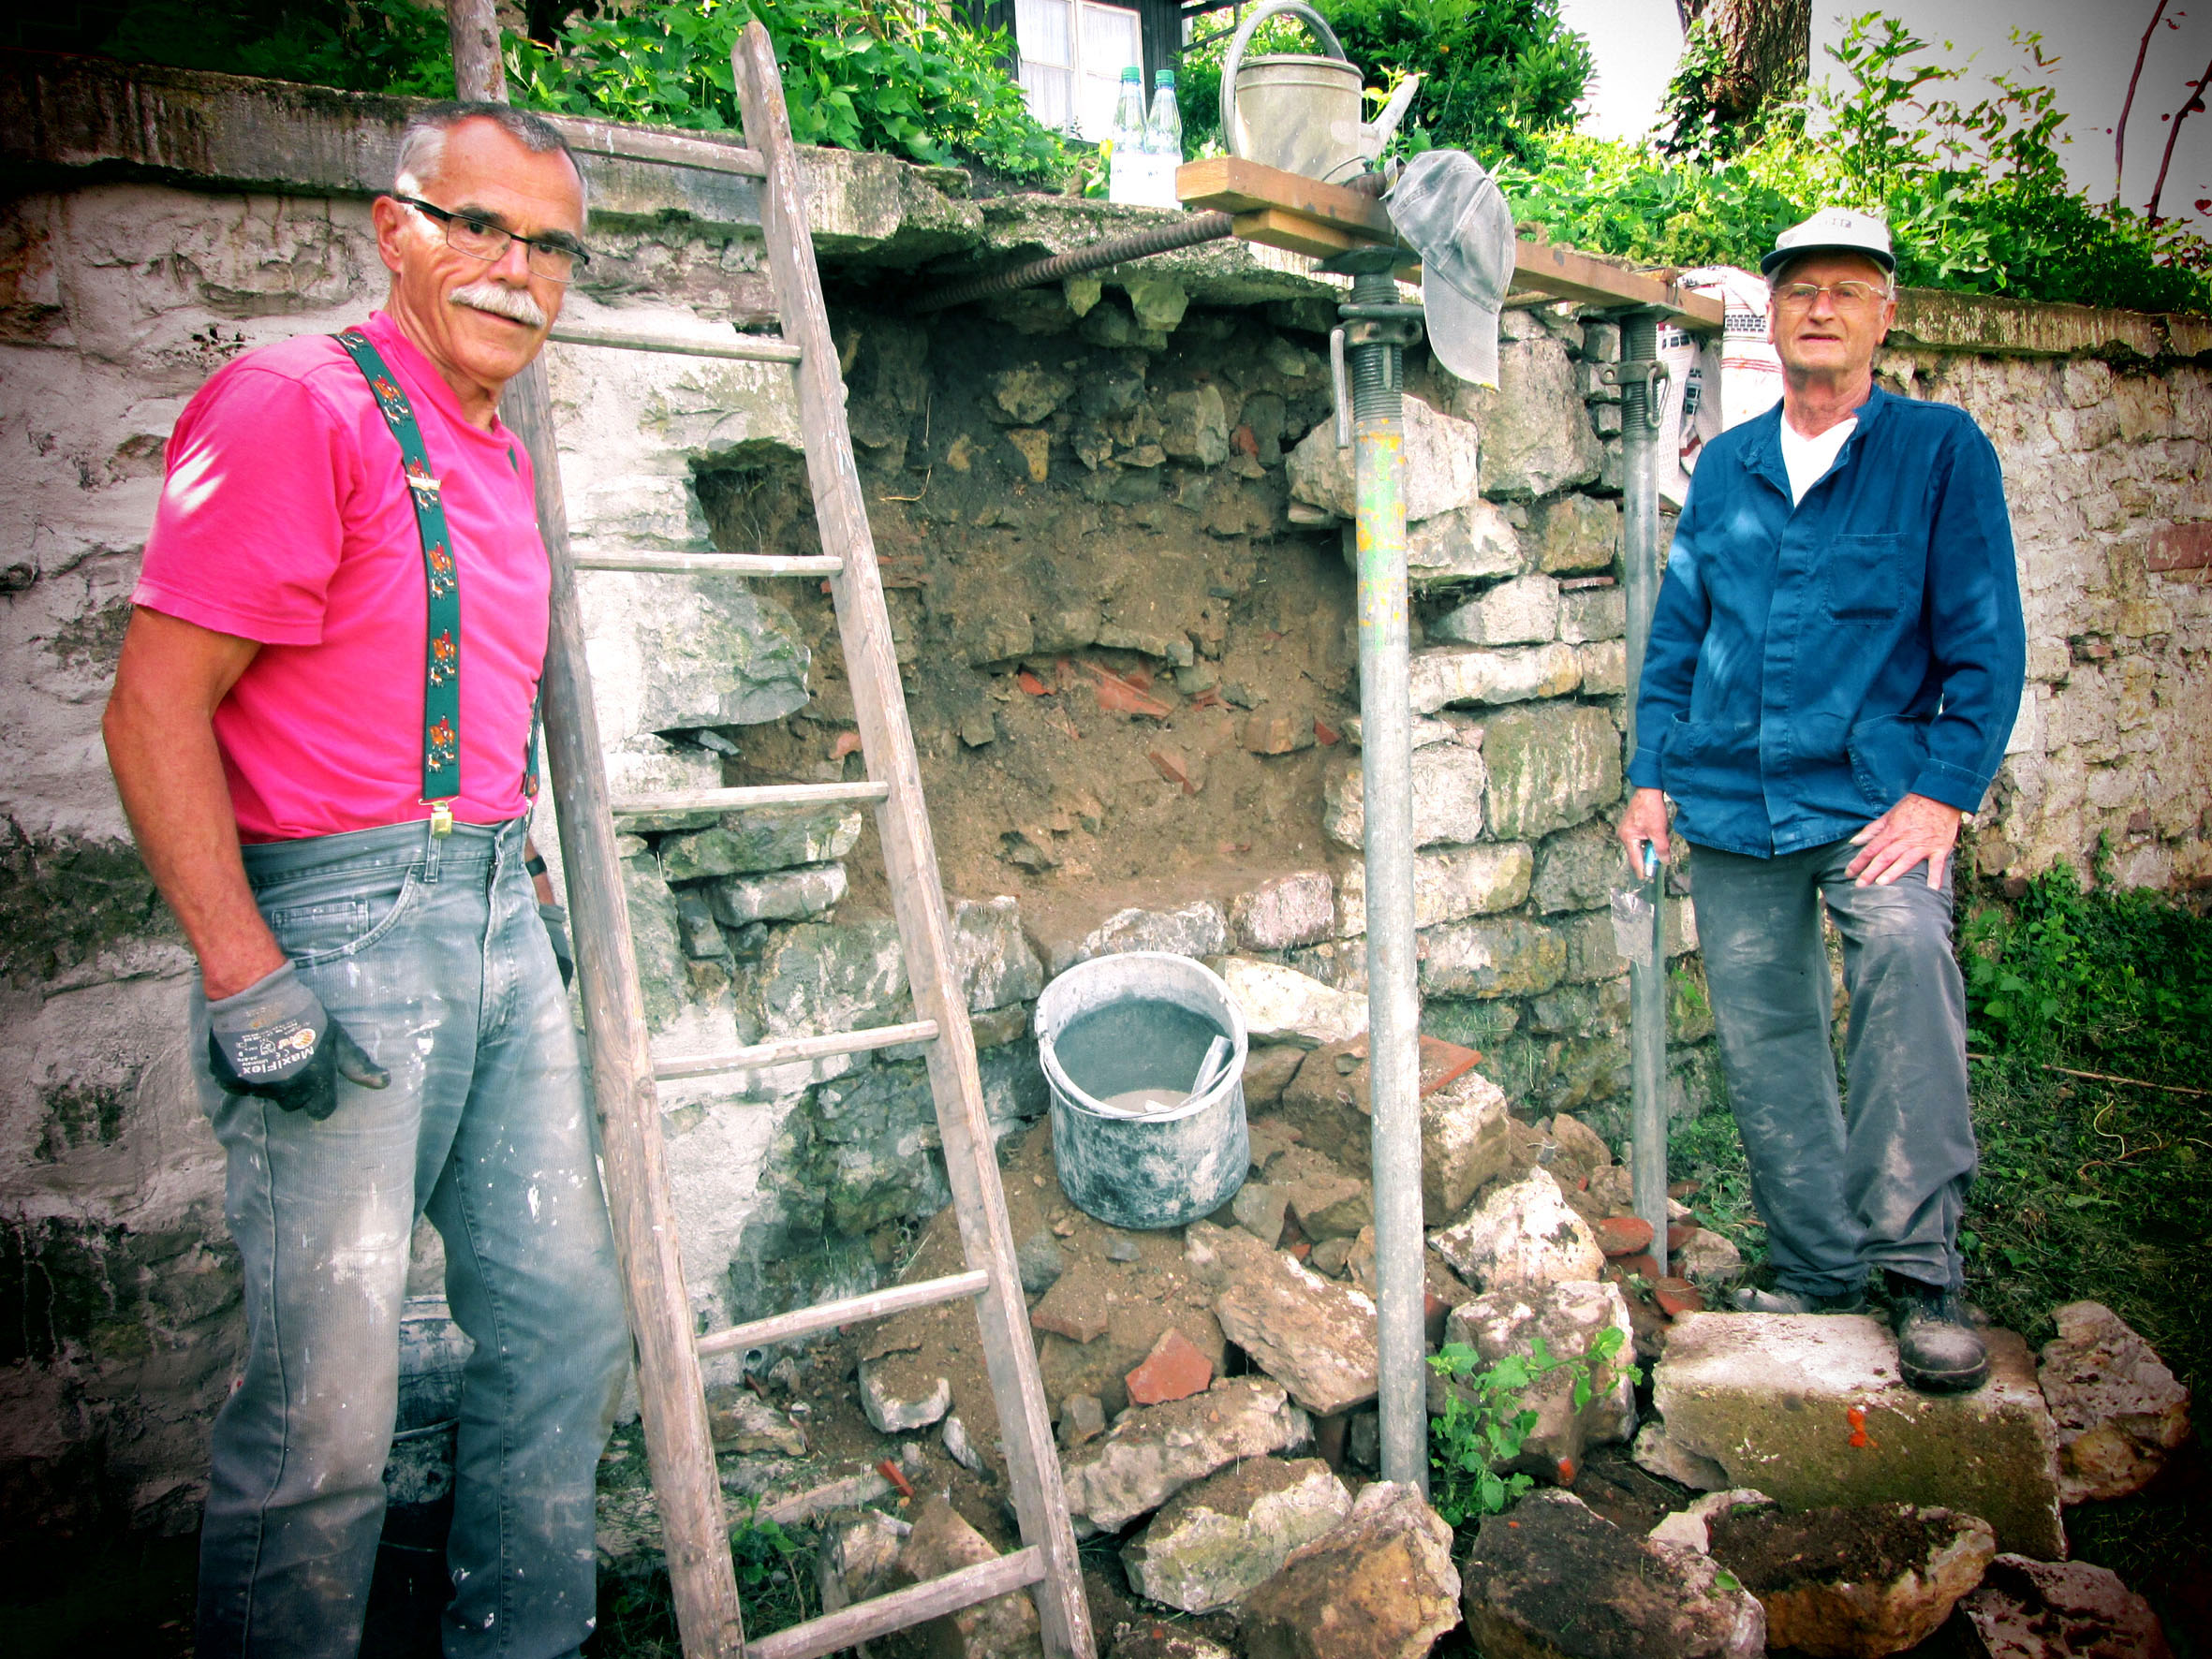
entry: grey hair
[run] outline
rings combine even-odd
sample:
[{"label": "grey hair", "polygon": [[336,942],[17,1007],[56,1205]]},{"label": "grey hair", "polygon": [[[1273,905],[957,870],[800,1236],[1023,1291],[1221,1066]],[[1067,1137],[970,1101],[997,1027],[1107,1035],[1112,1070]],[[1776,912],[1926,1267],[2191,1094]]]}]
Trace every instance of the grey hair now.
[{"label": "grey hair", "polygon": [[485,101],[448,101],[431,104],[414,116],[404,129],[395,169],[393,191],[406,195],[419,195],[439,176],[447,134],[462,123],[472,120],[489,120],[533,154],[559,154],[567,157],[577,177],[582,203],[588,211],[588,184],[575,156],[558,128],[541,117],[503,103]]}]

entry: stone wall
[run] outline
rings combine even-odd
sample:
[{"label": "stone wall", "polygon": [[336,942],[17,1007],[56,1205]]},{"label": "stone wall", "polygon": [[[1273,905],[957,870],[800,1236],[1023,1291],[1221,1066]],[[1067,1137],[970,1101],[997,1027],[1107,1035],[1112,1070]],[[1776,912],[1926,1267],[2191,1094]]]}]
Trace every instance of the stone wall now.
[{"label": "stone wall", "polygon": [[[821,155],[810,175],[871,514],[892,577],[892,605],[995,1121],[1010,1128],[1042,1109],[1026,1014],[1046,976],[1084,954],[1143,943],[1269,961],[1345,993],[1361,989],[1356,741],[1341,460],[1327,434],[1321,351],[1334,289],[1294,260],[1225,245],[916,324],[907,302],[931,270],[1050,253],[1123,228],[1143,212],[1032,198],[972,202],[918,169]],[[281,111],[324,136],[303,162],[147,153],[142,130],[11,126],[0,229],[0,650],[7,876],[0,906],[0,1475],[25,1523],[191,1525],[207,1417],[227,1388],[240,1326],[216,1151],[199,1114],[181,1035],[191,962],[131,853],[96,730],[170,425],[209,371],[250,345],[352,320],[382,289],[364,203],[399,109],[334,97]],[[1503,389],[1478,392],[1413,362],[1424,1025],[1474,1047],[1526,1112],[1576,1111],[1614,1137],[1625,1119],[1624,984],[1604,911],[1622,756],[1617,406],[1596,375],[1618,346],[1612,325],[1552,307],[1507,314]],[[1975,852],[1991,875],[2022,876],[2110,839],[2123,878],[2182,887],[2208,878],[2207,364],[2178,328],[1943,301],[1912,313],[1884,373],[1975,413],[2004,455],[2028,599],[2033,685]],[[703,1319],[758,1312],[894,1269],[944,1190],[920,1065],[891,1050],[864,1061],[679,1085],[664,1097],[690,1276]],[[680,1056],[802,1025],[885,1023],[907,1006],[862,814],[629,823],[624,849],[657,1049]],[[590,575],[583,580],[593,666],[617,788],[849,776],[850,706],[825,601],[796,585]],[[807,548],[794,411],[779,369],[553,349],[571,523],[581,547]],[[576,309],[676,330],[758,315],[759,246],[738,204],[595,162],[600,258]],[[1675,901],[1675,1109],[1712,1099],[1710,1045],[1688,903]],[[1273,1013],[1253,1094],[1345,1006],[1322,998]],[[192,101],[201,134],[253,83],[167,75],[144,95]]]}]

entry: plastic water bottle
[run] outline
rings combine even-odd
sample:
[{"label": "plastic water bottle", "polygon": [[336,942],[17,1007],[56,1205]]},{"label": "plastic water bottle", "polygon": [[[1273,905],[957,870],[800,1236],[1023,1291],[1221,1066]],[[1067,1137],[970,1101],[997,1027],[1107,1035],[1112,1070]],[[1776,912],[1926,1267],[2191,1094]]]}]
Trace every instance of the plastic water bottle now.
[{"label": "plastic water bottle", "polygon": [[1174,184],[1175,171],[1184,160],[1183,129],[1174,87],[1174,72],[1163,68],[1156,73],[1156,89],[1145,125],[1143,145],[1148,160],[1148,180],[1152,191],[1146,198],[1155,206],[1174,207],[1180,205]]},{"label": "plastic water bottle", "polygon": [[1108,141],[1108,199],[1116,202],[1136,202],[1143,199],[1143,163],[1146,131],[1141,68],[1131,65],[1121,71],[1119,95]]}]

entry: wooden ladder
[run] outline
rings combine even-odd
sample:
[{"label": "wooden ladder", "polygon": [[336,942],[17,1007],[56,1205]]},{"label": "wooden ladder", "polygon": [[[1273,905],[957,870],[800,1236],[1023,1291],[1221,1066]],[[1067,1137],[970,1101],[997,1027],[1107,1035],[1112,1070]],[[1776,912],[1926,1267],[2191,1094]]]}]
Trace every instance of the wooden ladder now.
[{"label": "wooden ladder", "polygon": [[[777,66],[767,31],[751,22],[731,56],[749,149],[576,121],[560,123],[579,150],[751,175],[760,180],[760,217],[783,327],[781,338],[728,334],[712,343],[557,327],[556,342],[791,364],[823,554],[817,556],[639,552],[570,554],[545,375],[538,369],[509,384],[505,413],[531,448],[553,583],[544,713],[611,1204],[637,1346],[642,1422],[686,1659],[810,1659],[1024,1588],[1033,1596],[1052,1659],[1094,1659],[1095,1646],[961,986],[949,960],[947,915],[877,564],[851,449],[838,356],[832,340]],[[1011,1553],[749,1642],[745,1641],[701,1377],[700,1358],[799,1338],[845,1324],[963,1298],[975,1303],[1023,1546]],[[922,1042],[966,1270],[695,1336],[681,1263],[656,1081],[756,1068]],[[654,1067],[615,848],[616,814],[872,801],[918,1019],[903,1024],[768,1043]],[[611,800],[587,670],[576,569],[829,579],[869,776],[864,782],[692,790]]]}]

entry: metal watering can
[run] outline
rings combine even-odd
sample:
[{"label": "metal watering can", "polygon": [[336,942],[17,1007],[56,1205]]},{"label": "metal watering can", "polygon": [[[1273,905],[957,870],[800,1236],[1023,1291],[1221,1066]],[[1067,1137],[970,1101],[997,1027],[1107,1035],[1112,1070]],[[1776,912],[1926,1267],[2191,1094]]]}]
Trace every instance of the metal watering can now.
[{"label": "metal watering can", "polygon": [[[1361,121],[1363,75],[1348,59],[1332,27],[1319,12],[1300,0],[1265,0],[1237,28],[1225,57],[1220,85],[1221,126],[1231,154],[1292,173],[1335,183],[1364,171],[1379,156],[1410,104],[1422,77],[1408,75],[1372,123]],[[1245,51],[1258,26],[1283,13],[1305,22],[1328,55],[1276,54],[1245,60]]]}]

